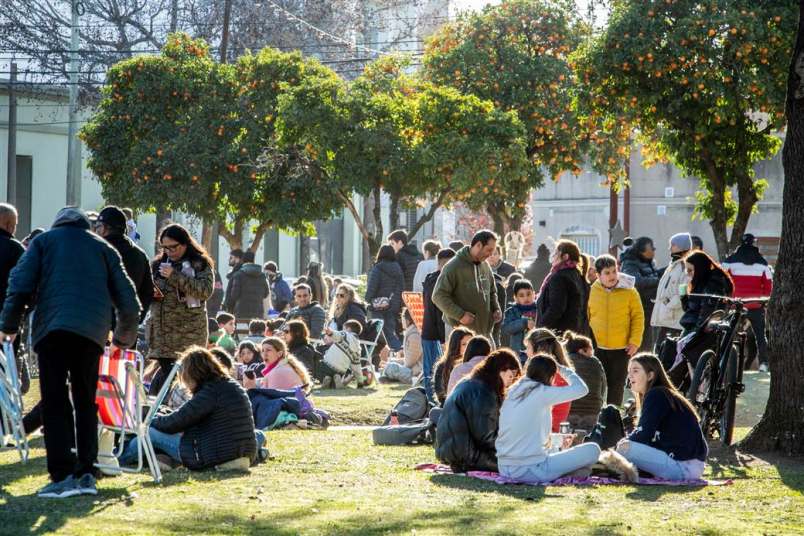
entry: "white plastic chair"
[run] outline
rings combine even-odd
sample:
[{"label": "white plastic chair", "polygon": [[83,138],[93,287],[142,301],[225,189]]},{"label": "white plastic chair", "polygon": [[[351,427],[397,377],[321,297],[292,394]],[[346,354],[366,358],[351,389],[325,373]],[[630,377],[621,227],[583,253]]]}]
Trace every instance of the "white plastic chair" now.
[{"label": "white plastic chair", "polygon": [[[13,347],[10,341],[5,340],[0,353],[0,410],[3,433],[10,433],[13,441],[23,463],[27,462],[29,455],[29,447],[23,424],[24,409],[20,386],[20,381],[15,359]],[[5,436],[1,438],[5,443]]]}]

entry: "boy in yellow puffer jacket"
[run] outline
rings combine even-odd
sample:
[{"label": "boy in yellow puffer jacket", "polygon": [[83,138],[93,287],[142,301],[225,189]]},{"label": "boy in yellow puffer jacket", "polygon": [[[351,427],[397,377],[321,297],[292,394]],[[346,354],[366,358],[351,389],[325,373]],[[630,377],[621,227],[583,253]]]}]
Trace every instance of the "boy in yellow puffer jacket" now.
[{"label": "boy in yellow puffer jacket", "polygon": [[598,280],[592,285],[588,305],[588,317],[598,348],[596,355],[605,369],[608,388],[607,403],[619,406],[622,402],[629,358],[636,353],[641,344],[644,330],[644,312],[638,291],[634,287],[635,277],[619,272],[616,259],[610,255],[602,255],[595,260],[595,268],[598,274]]}]

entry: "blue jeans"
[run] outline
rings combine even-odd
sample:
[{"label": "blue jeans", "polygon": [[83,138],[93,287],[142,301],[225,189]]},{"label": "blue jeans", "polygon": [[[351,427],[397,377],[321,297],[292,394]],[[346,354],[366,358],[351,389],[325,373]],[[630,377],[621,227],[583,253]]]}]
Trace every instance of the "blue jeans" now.
[{"label": "blue jeans", "polygon": [[543,483],[550,482],[579,469],[592,465],[597,462],[601,451],[599,446],[595,443],[586,443],[557,453],[548,454],[546,459],[539,463],[531,465],[513,465],[499,464],[499,473],[503,476],[523,482],[536,483]]},{"label": "blue jeans", "polygon": [[[149,431],[149,435],[155,450],[166,454],[176,461],[181,462],[180,449],[181,433],[173,434],[168,434],[160,431],[150,426]],[[138,438],[134,437],[128,444],[119,459],[120,465],[128,465],[133,464],[137,461]]]},{"label": "blue jeans", "polygon": [[432,376],[434,366],[436,361],[440,358],[442,350],[440,342],[436,340],[430,340],[422,339],[422,374],[427,398],[432,404],[436,404]]},{"label": "blue jeans", "polygon": [[372,319],[383,319],[383,334],[387,344],[390,349],[395,352],[402,349],[402,344],[397,335],[396,330],[398,322],[399,312],[400,311],[388,309],[381,311],[371,311],[370,315]]},{"label": "blue jeans", "polygon": [[647,471],[656,477],[668,480],[674,480],[697,479],[701,477],[703,471],[704,463],[696,460],[679,462],[663,451],[638,442],[623,440],[617,446],[617,451],[641,470]]}]

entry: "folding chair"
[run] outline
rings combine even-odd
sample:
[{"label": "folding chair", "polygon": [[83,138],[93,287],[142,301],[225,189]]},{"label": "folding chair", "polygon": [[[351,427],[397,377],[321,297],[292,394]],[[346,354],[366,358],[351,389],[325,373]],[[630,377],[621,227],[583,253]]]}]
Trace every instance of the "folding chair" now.
[{"label": "folding chair", "polygon": [[0,354],[0,425],[2,432],[0,439],[5,443],[5,434],[10,433],[23,463],[27,462],[29,455],[29,447],[23,425],[23,401],[20,388],[20,382],[12,344],[8,340],[3,342],[2,352]]},{"label": "folding chair", "polygon": [[384,322],[382,319],[372,319],[367,321],[367,324],[376,327],[376,334],[373,340],[366,340],[360,339],[360,344],[370,362],[372,355],[378,344],[379,339],[383,332]]},{"label": "folding chair", "polygon": [[[152,399],[147,396],[142,380],[144,359],[138,352],[118,349],[113,353],[107,348],[100,362],[96,402],[98,406],[99,434],[105,429],[120,435],[118,445],[112,452],[112,456],[119,458],[125,446],[125,437],[130,434],[138,439],[138,460],[136,468],[127,468],[115,465],[96,463],[95,467],[116,471],[138,473],[143,469],[143,453],[146,458],[155,483],[161,483],[162,476],[156,458],[156,454],[149,435],[149,427],[168,391],[178,368],[178,363],[174,365],[158,395]],[[143,417],[145,406],[150,406],[148,413]]]}]

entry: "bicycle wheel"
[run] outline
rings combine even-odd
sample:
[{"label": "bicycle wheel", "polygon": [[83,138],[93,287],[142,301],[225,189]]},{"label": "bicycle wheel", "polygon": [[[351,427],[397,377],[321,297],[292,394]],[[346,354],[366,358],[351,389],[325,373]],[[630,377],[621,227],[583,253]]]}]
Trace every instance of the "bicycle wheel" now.
[{"label": "bicycle wheel", "polygon": [[688,399],[699,413],[699,421],[703,432],[706,438],[711,439],[716,428],[712,420],[711,412],[707,403],[713,372],[717,366],[716,357],[716,353],[712,350],[707,350],[701,354],[696,365],[687,394]]},{"label": "bicycle wheel", "polygon": [[739,356],[734,346],[730,354],[729,361],[727,365],[725,379],[725,402],[722,415],[720,419],[720,424],[719,433],[721,441],[725,446],[730,446],[732,442],[736,412],[736,399],[738,395],[737,387],[738,377],[738,364]]}]

